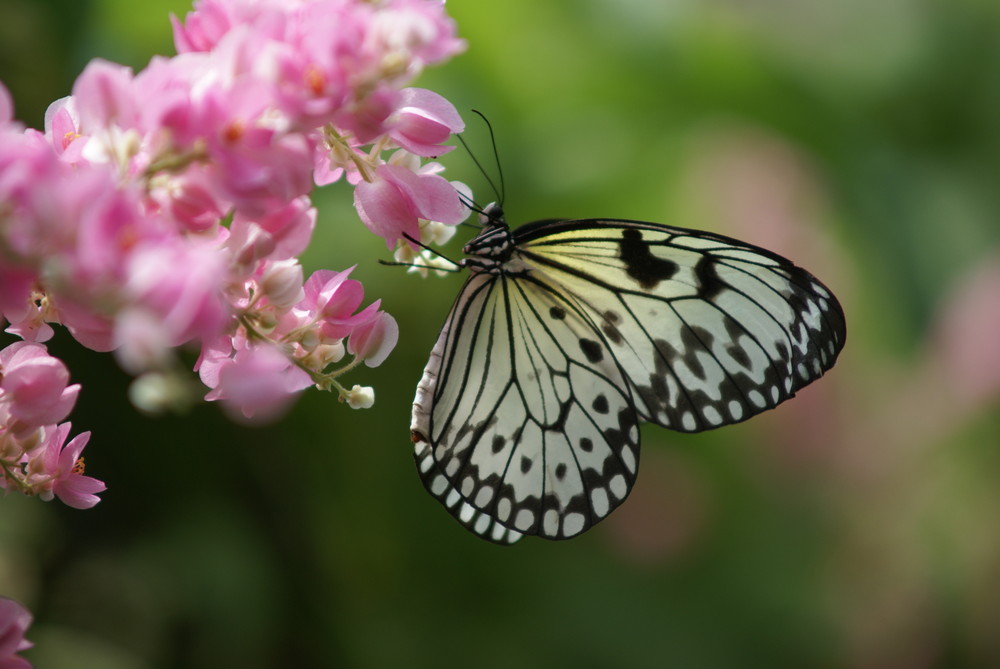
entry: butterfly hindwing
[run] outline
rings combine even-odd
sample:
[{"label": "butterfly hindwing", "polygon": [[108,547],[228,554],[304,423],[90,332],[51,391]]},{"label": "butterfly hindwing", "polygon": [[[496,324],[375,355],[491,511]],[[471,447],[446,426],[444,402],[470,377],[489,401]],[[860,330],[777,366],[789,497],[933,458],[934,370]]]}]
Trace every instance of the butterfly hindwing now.
[{"label": "butterfly hindwing", "polygon": [[476,275],[470,278],[459,297],[431,357],[418,391],[412,427],[418,464],[426,487],[467,527],[491,540],[510,543],[522,534],[537,534],[552,539],[574,536],[604,517],[628,495],[638,466],[638,420],[620,370],[602,338],[574,305],[529,277]]},{"label": "butterfly hindwing", "polygon": [[627,377],[641,418],[678,431],[698,431],[738,422],[779,404],[831,367],[845,339],[843,315],[835,298],[811,275],[776,254],[718,235],[631,221],[556,221],[540,226],[526,226],[515,232],[518,248],[528,263],[573,299],[600,328]]}]

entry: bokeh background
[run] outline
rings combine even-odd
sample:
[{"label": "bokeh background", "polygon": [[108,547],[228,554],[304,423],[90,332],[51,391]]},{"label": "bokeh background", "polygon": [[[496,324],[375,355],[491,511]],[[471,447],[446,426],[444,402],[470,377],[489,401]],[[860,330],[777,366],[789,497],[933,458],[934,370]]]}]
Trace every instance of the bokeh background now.
[{"label": "bokeh background", "polygon": [[[511,222],[554,216],[636,218],[724,232],[775,249],[815,272],[838,294],[848,314],[848,346],[832,373],[785,405],[751,422],[692,437],[646,428],[639,480],[628,502],[594,531],[568,542],[525,541],[500,548],[467,534],[422,488],[412,462],[408,430],[412,390],[461,279],[421,279],[375,262],[389,252],[356,218],[348,188],[335,185],[316,196],[322,219],[306,265],[338,269],[357,264],[355,275],[400,323],[401,343],[383,367],[347,380],[376,386],[374,409],[353,412],[325,393],[309,392],[280,424],[254,429],[234,425],[208,404],[178,418],[138,416],[125,399],[128,380],[109,358],[80,349],[62,331],[51,344],[83,387],[73,428],[93,431],[86,466],[110,485],[98,507],[82,512],[15,496],[0,500],[0,594],[16,597],[35,612],[30,658],[39,669],[136,669],[186,667],[1000,667],[1000,5],[994,0],[582,0],[452,0],[448,5],[470,47],[467,53],[416,82],[451,98],[469,121],[468,139],[489,166],[489,137],[468,109],[484,110],[496,128]],[[46,104],[65,94],[89,58],[102,57],[141,68],[154,53],[173,54],[167,14],[188,11],[185,0],[0,0],[0,77],[14,94],[19,118],[38,128]],[[466,157],[446,156],[450,178],[464,180],[487,202],[490,188]]]}]

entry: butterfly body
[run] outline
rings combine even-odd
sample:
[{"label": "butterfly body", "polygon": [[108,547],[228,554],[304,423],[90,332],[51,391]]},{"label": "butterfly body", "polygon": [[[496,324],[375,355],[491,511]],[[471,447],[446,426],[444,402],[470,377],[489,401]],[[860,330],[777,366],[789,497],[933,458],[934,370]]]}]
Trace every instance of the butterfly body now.
[{"label": "butterfly body", "polygon": [[639,424],[644,421],[691,433],[737,422],[779,404],[832,366],[846,338],[843,312],[833,295],[811,275],[776,254],[724,236],[644,222],[608,219],[536,221],[510,231],[499,208],[491,205],[483,213],[484,230],[465,247],[466,258],[460,264],[471,272],[433,349],[416,394],[411,425],[417,465],[425,486],[470,530],[494,542],[509,543],[528,533],[556,540],[577,535],[608,515],[628,495],[636,476],[639,454]]}]

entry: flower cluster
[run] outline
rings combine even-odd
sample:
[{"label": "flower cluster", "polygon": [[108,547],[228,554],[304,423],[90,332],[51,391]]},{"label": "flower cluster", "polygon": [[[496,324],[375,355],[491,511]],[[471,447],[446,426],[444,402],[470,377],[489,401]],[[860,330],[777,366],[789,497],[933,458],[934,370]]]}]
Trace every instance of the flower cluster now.
[{"label": "flower cluster", "polygon": [[6,491],[14,490],[49,500],[55,496],[69,506],[81,509],[94,506],[99,500],[96,494],[106,488],[102,482],[84,475],[84,463],[81,453],[89,438],[89,432],[78,435],[66,445],[71,423],[58,423],[68,416],[76,401],[80,388],[79,384],[67,385],[70,376],[64,364],[48,354],[44,345],[21,341],[0,350],[0,488]]},{"label": "flower cluster", "polygon": [[[65,368],[40,345],[54,335],[52,324],[62,324],[80,344],[97,351],[113,351],[121,367],[137,377],[130,392],[134,403],[148,411],[170,408],[190,400],[189,382],[175,351],[184,345],[201,351],[195,369],[209,390],[205,400],[220,400],[234,415],[257,419],[274,417],[305,387],[335,390],[353,408],[370,407],[375,397],[370,387],[341,387],[336,377],[362,363],[380,365],[398,341],[397,323],[374,302],[363,307],[363,287],[345,271],[319,271],[307,277],[297,259],[309,243],[317,218],[309,198],[311,188],[341,180],[353,186],[360,220],[391,247],[416,252],[415,240],[441,239],[469,213],[460,196],[466,187],[443,179],[440,164],[426,161],[451,149],[441,143],[464,126],[453,105],[436,93],[406,86],[426,66],[443,61],[465,48],[440,0],[200,0],[184,20],[174,19],[176,57],[156,57],[140,72],[100,60],[88,65],[73,86],[72,95],[50,105],[42,132],[15,123],[11,98],[0,84],[0,318],[23,341],[3,350],[2,451],[6,488],[59,497],[73,506],[91,505],[96,482],[80,475],[85,434],[63,446],[69,424],[57,425],[72,405],[79,386],[65,386]],[[29,394],[19,385],[28,368],[48,370]]]}]

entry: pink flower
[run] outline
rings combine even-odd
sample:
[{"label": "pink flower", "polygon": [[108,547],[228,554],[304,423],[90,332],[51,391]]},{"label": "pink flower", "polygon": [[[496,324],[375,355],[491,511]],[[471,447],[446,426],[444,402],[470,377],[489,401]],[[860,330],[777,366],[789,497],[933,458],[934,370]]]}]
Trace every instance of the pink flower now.
[{"label": "pink flower", "polygon": [[139,127],[140,105],[133,91],[133,74],[131,68],[106,61],[95,59],[88,64],[75,82],[73,89],[73,97],[80,120],[80,125],[88,135],[96,129],[107,128],[114,125],[124,129]]},{"label": "pink flower", "polygon": [[441,146],[452,134],[461,132],[464,128],[464,123],[454,106],[443,97],[429,90],[417,88],[408,88],[403,90],[400,106],[393,115],[389,135],[403,148],[417,155],[427,157],[436,157],[452,150],[454,146]]},{"label": "pink flower", "polygon": [[454,21],[444,13],[445,0],[392,0],[376,18],[374,33],[385,49],[403,53],[416,61],[418,66],[438,62],[463,51],[466,43],[457,37]]},{"label": "pink flower", "polygon": [[367,367],[376,367],[383,362],[395,346],[398,340],[398,325],[392,316],[384,312],[378,312],[373,319],[356,327],[351,334],[348,343],[348,349],[351,354],[364,360]]},{"label": "pink flower", "polygon": [[30,131],[25,133],[0,132],[0,200],[3,204],[3,225],[0,229],[4,250],[3,264],[18,262],[30,263],[45,255],[52,242],[52,220],[59,220],[64,227],[71,226],[72,218],[67,220],[58,206],[62,198],[62,184],[68,173],[68,166],[59,162],[51,147],[40,133]]},{"label": "pink flower", "polygon": [[51,103],[45,113],[44,125],[45,137],[62,161],[71,164],[85,163],[82,153],[88,139],[80,134],[75,100],[71,97],[65,97]]},{"label": "pink flower", "polygon": [[287,408],[296,394],[313,383],[308,374],[294,365],[285,354],[270,345],[251,346],[244,340],[234,341],[227,337],[223,337],[204,349],[198,364],[198,370],[204,384],[213,389],[204,398],[209,401],[223,400],[225,406],[231,413],[259,421],[273,420],[280,416]]},{"label": "pink flower", "polygon": [[367,144],[372,142],[387,131],[388,120],[393,111],[398,107],[399,99],[399,92],[385,86],[380,86],[370,93],[361,101],[342,108],[332,117],[336,126],[352,134],[359,144]]},{"label": "pink flower", "polygon": [[229,206],[211,186],[212,171],[201,165],[192,165],[181,174],[164,180],[163,186],[154,188],[150,194],[170,218],[177,223],[181,231],[196,233],[212,232],[218,226],[225,215],[225,209]]},{"label": "pink flower", "polygon": [[312,187],[312,160],[313,148],[309,137],[302,135],[281,135],[269,129],[257,127],[252,128],[233,125],[229,135],[209,144],[212,159],[215,163],[214,184],[222,195],[233,202],[248,216],[261,216],[309,193]]},{"label": "pink flower", "polygon": [[129,297],[133,308],[138,308],[155,314],[161,323],[169,346],[177,346],[196,338],[214,338],[227,319],[228,311],[220,294],[226,278],[224,258],[212,244],[186,243],[181,240],[166,240],[159,243],[143,245],[135,249],[128,259],[123,293]]},{"label": "pink flower", "polygon": [[31,669],[31,664],[26,660],[15,655],[19,652],[30,648],[34,645],[23,637],[32,622],[32,615],[27,609],[14,600],[0,596],[0,669]]},{"label": "pink flower", "polygon": [[259,217],[251,218],[238,213],[234,216],[230,229],[230,235],[226,243],[236,263],[245,267],[250,267],[263,260],[284,260],[298,256],[309,245],[316,222],[316,211],[306,196],[293,200],[284,206]]},{"label": "pink flower", "polygon": [[364,291],[362,283],[347,278],[354,267],[341,272],[322,270],[313,273],[304,284],[305,297],[296,307],[309,314],[319,325],[319,331],[326,341],[338,340],[350,335],[357,326],[370,320],[379,307],[377,302],[358,313],[354,313],[363,301]]},{"label": "pink flower", "polygon": [[97,479],[84,475],[84,465],[81,454],[89,439],[90,432],[81,433],[63,446],[71,428],[69,422],[45,428],[43,442],[37,454],[29,460],[27,467],[27,481],[43,500],[50,501],[54,495],[69,507],[80,509],[91,508],[100,501],[96,494],[105,490],[107,485]]},{"label": "pink flower", "polygon": [[95,313],[90,305],[82,303],[69,299],[60,299],[57,307],[60,321],[80,344],[92,350],[100,352],[107,352],[113,350],[116,346],[113,333],[114,327],[114,321],[103,314]]},{"label": "pink flower", "polygon": [[210,51],[241,17],[233,15],[238,9],[249,10],[251,6],[247,4],[241,7],[236,3],[223,0],[196,0],[194,4],[195,10],[187,14],[183,23],[176,16],[171,16],[174,32],[175,47],[179,53],[198,51]]},{"label": "pink flower", "polygon": [[69,373],[63,362],[49,355],[44,345],[27,342],[16,342],[0,351],[0,401],[6,404],[11,417],[20,423],[19,431],[36,428],[48,424],[56,423],[65,418],[73,408],[80,390],[79,383],[68,387]]},{"label": "pink flower", "polygon": [[442,177],[435,174],[418,174],[404,167],[385,164],[378,167],[374,181],[359,183],[355,190],[355,206],[362,220],[371,231],[384,238],[390,250],[404,235],[416,240],[420,237],[419,218],[449,224],[457,224],[466,218],[469,211],[461,201],[454,186]]},{"label": "pink flower", "polygon": [[28,341],[45,342],[53,336],[53,329],[44,322],[44,315],[33,299],[33,290],[36,278],[30,269],[19,267],[5,267],[0,264],[0,317],[6,318],[11,324],[6,331]]},{"label": "pink flower", "polygon": [[42,212],[42,228],[47,234],[45,268],[50,285],[79,301],[87,302],[106,297],[108,292],[115,292],[123,281],[126,261],[136,245],[146,240],[163,238],[166,232],[162,219],[143,211],[140,192],[137,188],[119,187],[114,171],[107,165],[89,165],[75,169],[71,178],[63,179],[54,202]]}]

